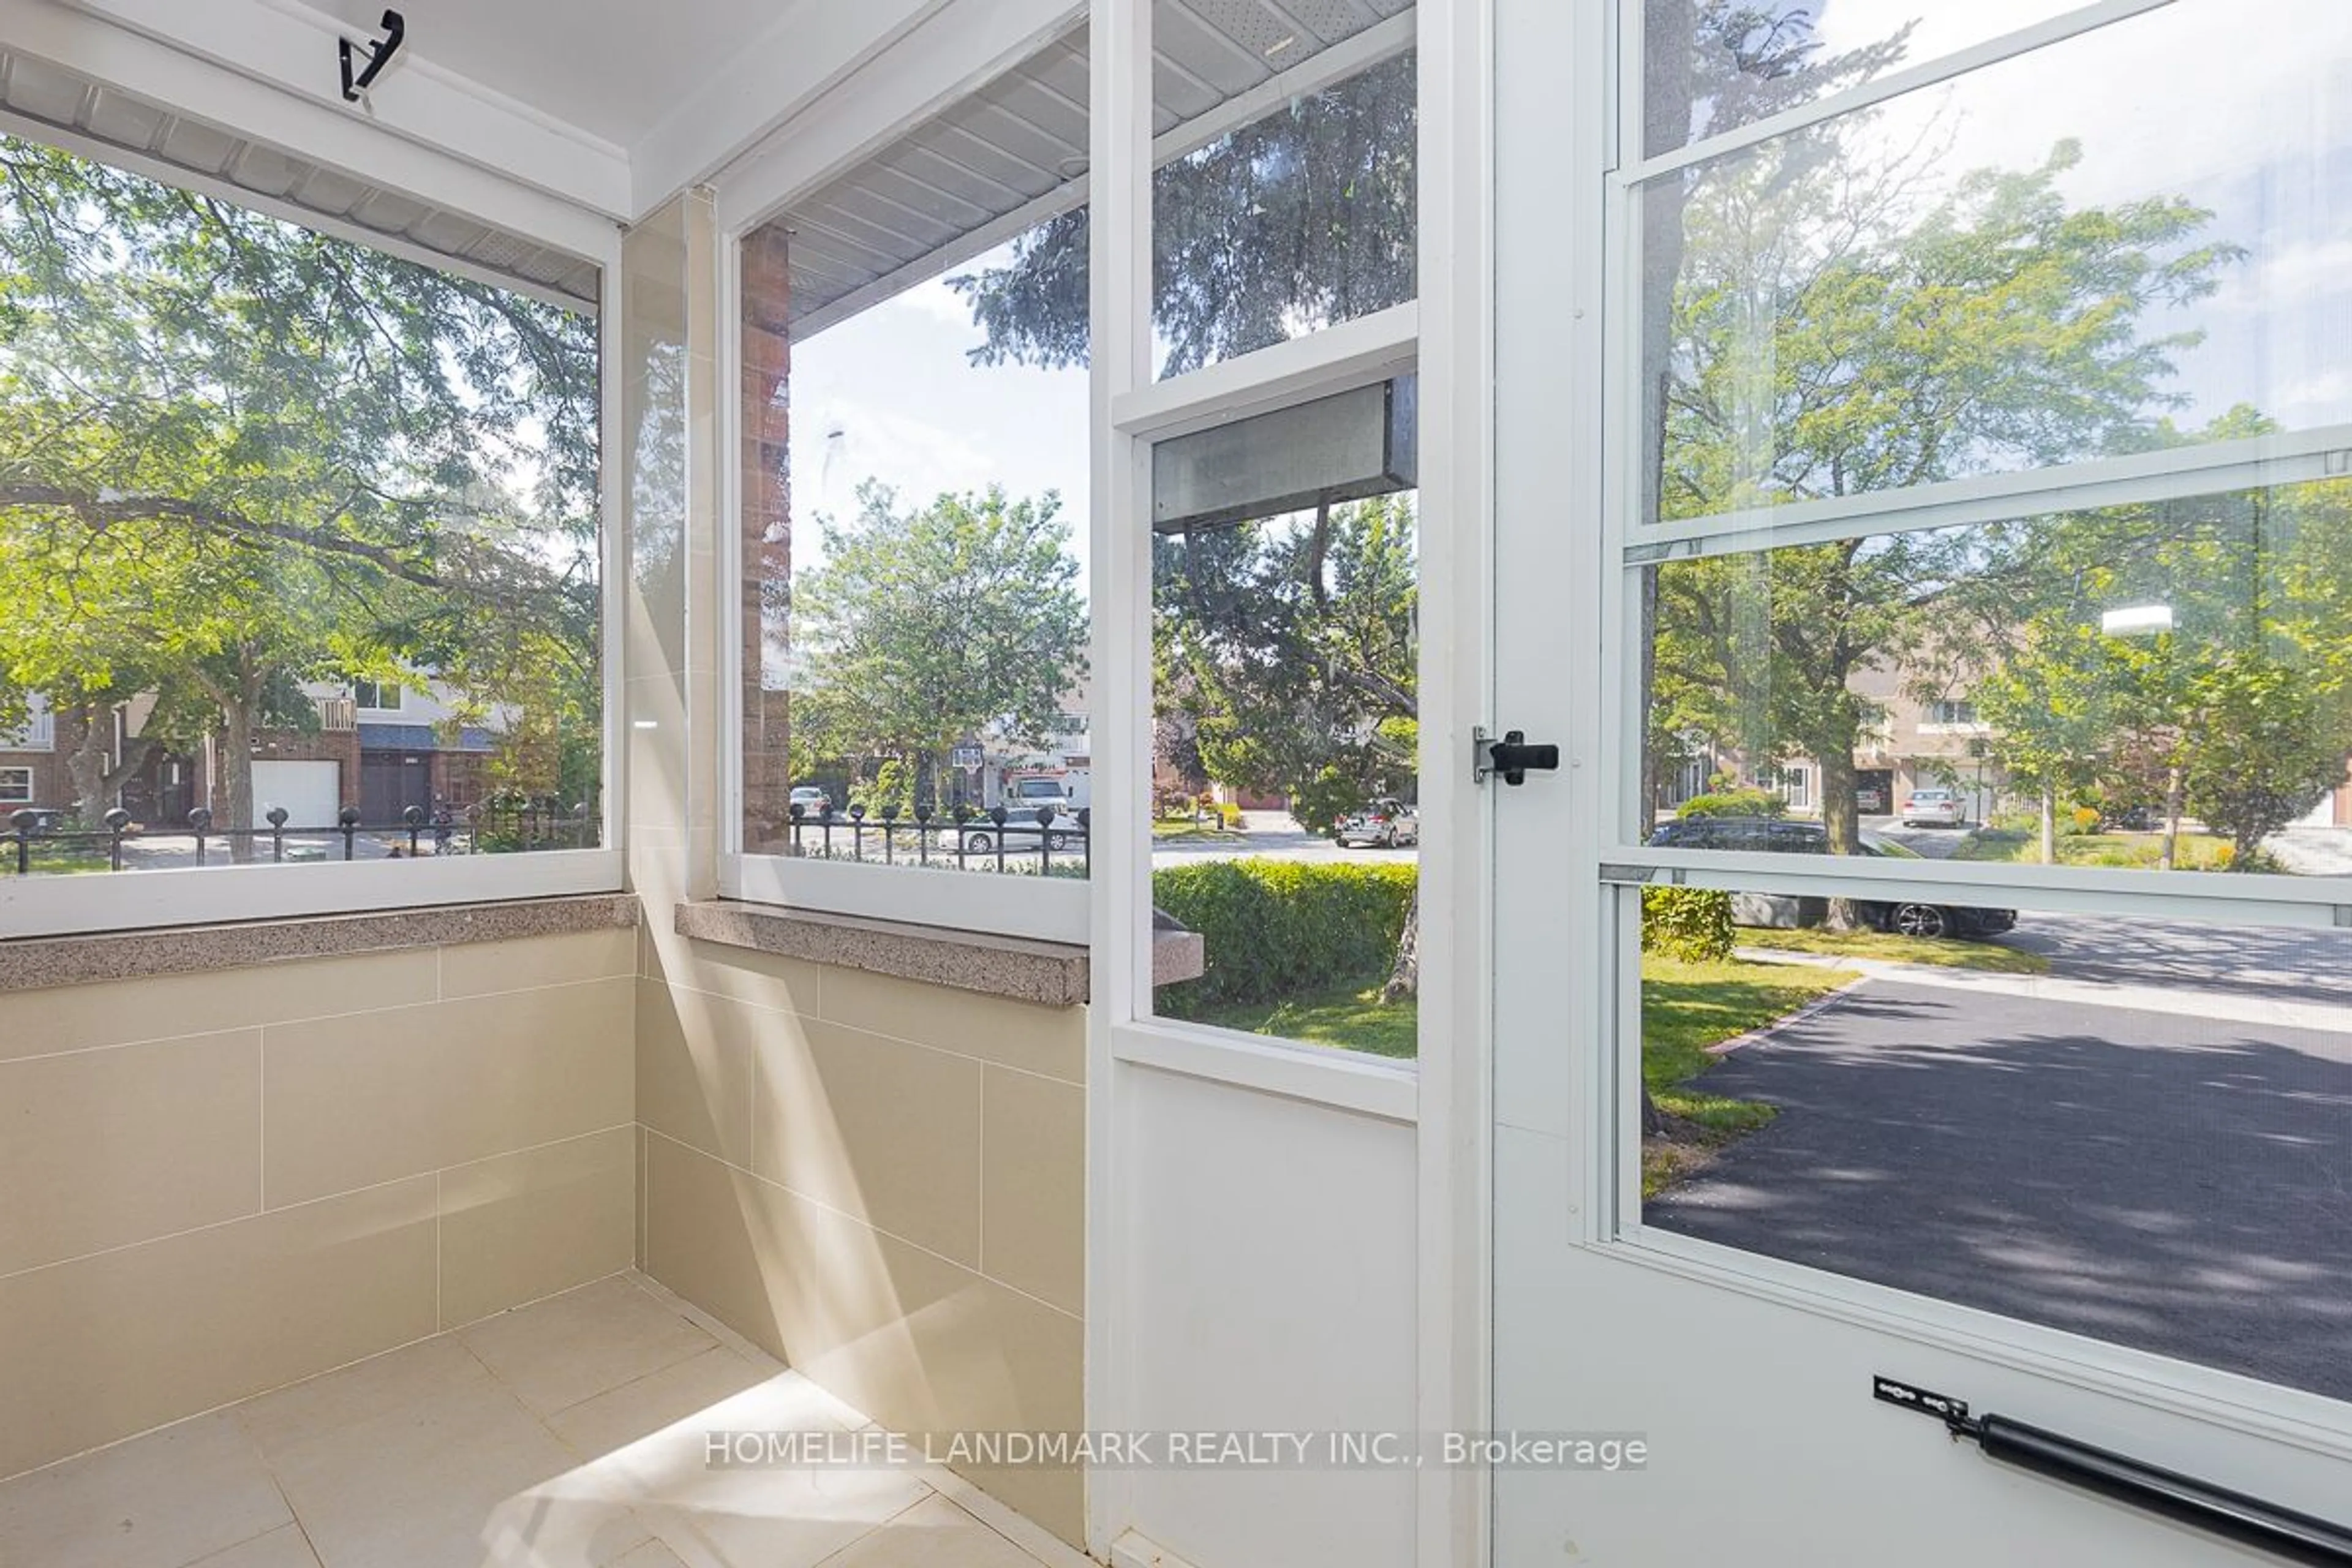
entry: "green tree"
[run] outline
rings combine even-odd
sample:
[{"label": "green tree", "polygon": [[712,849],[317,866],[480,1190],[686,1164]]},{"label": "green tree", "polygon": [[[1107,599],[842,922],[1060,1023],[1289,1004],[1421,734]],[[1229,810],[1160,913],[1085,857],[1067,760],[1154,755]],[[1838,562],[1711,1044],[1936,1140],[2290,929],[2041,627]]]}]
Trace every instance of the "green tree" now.
[{"label": "green tree", "polygon": [[137,684],[175,716],[211,707],[231,827],[251,826],[250,741],[263,724],[315,722],[295,683],[305,679],[431,670],[480,705],[510,704],[593,733],[596,695],[597,346],[593,324],[571,311],[31,143],[0,141],[0,569],[15,574],[0,604],[0,683],[66,682],[65,700],[101,710]]},{"label": "green tree", "polygon": [[1021,743],[1044,744],[1065,725],[1061,702],[1086,673],[1087,616],[1057,495],[1013,501],[996,486],[981,494],[943,494],[919,510],[900,510],[894,491],[870,480],[858,489],[859,513],[846,523],[820,516],[823,563],[799,574],[790,605],[798,677],[794,742],[813,758],[856,759],[860,765],[890,758],[915,767],[917,797],[935,800],[937,773],[951,746],[987,732]]}]

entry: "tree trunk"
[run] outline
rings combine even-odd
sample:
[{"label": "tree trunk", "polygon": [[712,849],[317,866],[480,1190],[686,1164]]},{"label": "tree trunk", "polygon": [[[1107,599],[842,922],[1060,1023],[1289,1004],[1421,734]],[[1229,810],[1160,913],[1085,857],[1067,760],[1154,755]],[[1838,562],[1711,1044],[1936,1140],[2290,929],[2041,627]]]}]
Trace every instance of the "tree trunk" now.
[{"label": "tree trunk", "polygon": [[[223,704],[224,721],[222,741],[217,752],[226,823],[216,823],[215,826],[246,830],[253,826],[252,753],[258,701],[242,684],[236,697]],[[241,864],[253,859],[254,845],[249,832],[230,837],[231,858]]]},{"label": "tree trunk", "polygon": [[2184,770],[2177,764],[2168,769],[2166,797],[2166,818],[2158,868],[2168,870],[2176,868],[2177,847],[2184,805]]},{"label": "tree trunk", "polygon": [[2053,784],[2043,784],[2039,795],[2040,856],[2042,864],[2053,865],[2057,863],[2056,795]]},{"label": "tree trunk", "polygon": [[1419,889],[1417,884],[1409,905],[1397,952],[1391,973],[1381,993],[1382,1003],[1394,1003],[1409,997],[1417,997],[1419,969],[1418,939],[1419,910]]},{"label": "tree trunk", "polygon": [[[1856,771],[1851,737],[1844,744],[1825,746],[1817,761],[1820,771],[1823,824],[1830,851],[1833,856],[1859,854],[1860,832]],[[1828,900],[1827,925],[1834,931],[1858,931],[1866,925],[1853,899],[1836,898]]]},{"label": "tree trunk", "polygon": [[106,703],[88,703],[68,710],[80,728],[74,749],[67,755],[66,765],[73,787],[77,813],[85,827],[96,829],[121,787],[142,768],[155,749],[152,741],[138,740],[128,742],[119,761],[109,766],[109,743],[116,729],[117,705]]}]

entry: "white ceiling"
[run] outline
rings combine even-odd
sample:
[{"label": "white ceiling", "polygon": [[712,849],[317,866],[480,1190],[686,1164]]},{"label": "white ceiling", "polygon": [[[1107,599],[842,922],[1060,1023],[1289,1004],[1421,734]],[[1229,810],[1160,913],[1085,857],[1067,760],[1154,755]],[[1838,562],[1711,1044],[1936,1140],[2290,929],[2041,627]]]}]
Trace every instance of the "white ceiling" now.
[{"label": "white ceiling", "polygon": [[[715,73],[763,38],[788,9],[784,0],[390,0],[407,23],[406,47],[478,84],[619,147],[632,147],[709,84]],[[310,0],[360,37],[376,37],[385,0]],[[827,0],[854,6],[859,0]]]}]

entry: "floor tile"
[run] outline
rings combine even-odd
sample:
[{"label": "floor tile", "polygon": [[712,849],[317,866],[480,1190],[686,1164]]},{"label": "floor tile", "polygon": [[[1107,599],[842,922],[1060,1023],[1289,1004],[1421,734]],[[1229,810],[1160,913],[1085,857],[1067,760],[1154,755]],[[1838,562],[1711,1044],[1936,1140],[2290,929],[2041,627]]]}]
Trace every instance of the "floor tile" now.
[{"label": "floor tile", "polygon": [[215,1413],[0,1484],[0,1563],[54,1568],[174,1568],[260,1535],[293,1519],[254,1447],[231,1416]]},{"label": "floor tile", "polygon": [[192,1564],[188,1568],[319,1568],[319,1563],[299,1526],[290,1524]]},{"label": "floor tile", "polygon": [[626,1507],[577,1469],[572,1458],[504,1386],[487,1377],[449,1376],[440,1388],[289,1445],[271,1456],[279,1480],[324,1568],[485,1568],[488,1565],[596,1564],[618,1557],[651,1536]]},{"label": "floor tile", "polygon": [[581,1458],[600,1458],[680,1423],[694,1422],[698,1427],[717,1425],[714,1409],[778,1375],[723,1347],[711,1350],[577,1404],[545,1418],[550,1428]]},{"label": "floor tile", "polygon": [[617,1276],[458,1330],[457,1337],[535,1412],[551,1414],[713,1349],[717,1342],[679,1313],[668,1309],[625,1278]]},{"label": "floor tile", "polygon": [[688,1568],[684,1562],[668,1547],[657,1540],[641,1545],[622,1557],[614,1560],[609,1568]]},{"label": "floor tile", "polygon": [[690,1563],[719,1563],[729,1568],[813,1568],[933,1494],[925,1483],[907,1470],[881,1468],[706,1469],[698,1458],[692,1469],[640,1463],[632,1478],[650,1500],[643,1513],[657,1536]]},{"label": "floor tile", "polygon": [[1036,1561],[1004,1538],[943,1497],[934,1497],[891,1519],[879,1530],[823,1562],[824,1568],[1037,1568]]},{"label": "floor tile", "polygon": [[247,1401],[235,1407],[235,1415],[266,1458],[346,1426],[377,1419],[466,1388],[489,1386],[494,1381],[480,1363],[452,1337],[442,1335],[376,1356]]}]

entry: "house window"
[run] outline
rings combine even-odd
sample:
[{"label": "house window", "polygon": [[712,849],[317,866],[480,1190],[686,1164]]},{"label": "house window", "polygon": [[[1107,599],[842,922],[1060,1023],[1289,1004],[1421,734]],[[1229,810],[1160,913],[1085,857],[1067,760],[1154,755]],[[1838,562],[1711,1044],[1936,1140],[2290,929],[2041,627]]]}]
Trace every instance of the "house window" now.
[{"label": "house window", "polygon": [[1976,704],[1971,700],[1938,699],[1928,704],[1927,721],[1933,725],[1948,728],[1975,727],[1980,722]]},{"label": "house window", "polygon": [[[1066,40],[1013,68],[973,100],[951,105],[826,186],[793,196],[739,239],[741,421],[738,793],[729,891],[856,912],[1082,938],[1092,841],[1087,606],[1082,541],[1089,487],[1085,61]],[[961,240],[941,213],[969,223],[1062,205],[1028,226]]]},{"label": "house window", "polygon": [[[30,690],[113,745],[59,777],[79,824],[52,837],[40,864],[50,871],[345,865],[289,900],[323,900],[362,861],[597,847],[602,839],[603,712],[600,332],[593,302],[436,268],[30,142],[7,139],[0,212],[0,689]],[[431,891],[388,870],[338,908],[545,890],[544,879],[584,875],[572,868],[482,869]],[[0,936],[92,919],[119,879],[36,873]],[[390,719],[404,695],[394,681],[321,679],[351,665],[435,668],[430,723],[352,722],[353,707]],[[426,758],[396,789],[370,784],[372,763],[395,753]],[[136,826],[119,855],[97,823],[120,799]],[[229,900],[247,914],[276,885],[268,873]],[[173,785],[167,758],[193,759],[190,779]],[[482,781],[475,799],[452,799],[459,777]],[[173,908],[207,899],[175,883]]]},{"label": "house window", "polygon": [[15,804],[20,805],[33,801],[33,770],[26,766],[0,766],[0,805]]}]

